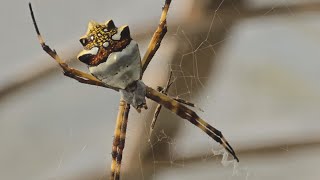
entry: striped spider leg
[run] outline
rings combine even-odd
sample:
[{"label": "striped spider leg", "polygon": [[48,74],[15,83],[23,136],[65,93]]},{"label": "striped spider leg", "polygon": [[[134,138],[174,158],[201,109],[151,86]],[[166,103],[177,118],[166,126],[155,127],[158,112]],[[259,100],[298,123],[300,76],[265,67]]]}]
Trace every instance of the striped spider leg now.
[{"label": "striped spider leg", "polygon": [[230,144],[228,142],[224,137],[221,132],[212,126],[202,119],[193,111],[177,101],[173,99],[162,93],[155,90],[150,87],[147,87],[147,91],[146,97],[158,103],[182,118],[187,120],[199,128],[217,142],[221,144],[234,158],[238,162],[240,161],[239,160]]},{"label": "striped spider leg", "polygon": [[172,98],[182,104],[184,104],[191,107],[195,108],[202,112],[203,112],[205,111],[200,108],[195,104],[191,102],[185,100],[178,97],[174,97]]},{"label": "striped spider leg", "polygon": [[129,112],[130,110],[130,104],[126,103],[122,98],[120,102],[118,114],[116,123],[116,127],[114,132],[114,136],[112,148],[112,157],[111,170],[110,179],[120,179],[120,171],[121,167],[122,155],[124,149],[125,143],[127,125]]},{"label": "striped spider leg", "polygon": [[[120,142],[120,137],[122,133],[121,131],[124,130],[120,127],[122,127],[124,121],[127,121],[125,114],[125,111],[127,115],[129,112],[129,108],[125,108],[128,106],[130,107],[130,105],[126,103],[122,98],[120,101],[118,113],[116,121],[116,126],[115,126],[113,142],[112,147],[112,151],[111,156],[112,154],[111,170],[110,179],[112,179],[113,180],[115,175],[116,169],[118,168],[117,163],[118,149]],[[124,133],[126,132],[125,130]],[[124,143],[123,146],[124,148]],[[123,150],[122,148],[122,150],[121,153]]]}]

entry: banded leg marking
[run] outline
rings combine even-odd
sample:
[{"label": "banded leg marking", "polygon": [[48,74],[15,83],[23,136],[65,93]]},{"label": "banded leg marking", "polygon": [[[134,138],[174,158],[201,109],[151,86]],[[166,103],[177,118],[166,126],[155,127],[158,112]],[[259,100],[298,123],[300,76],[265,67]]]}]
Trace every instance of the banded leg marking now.
[{"label": "banded leg marking", "polygon": [[191,107],[197,108],[199,111],[204,112],[204,111],[193,103],[190,102],[185,100],[178,97],[174,97],[176,98],[172,98],[182,104],[184,104]]},{"label": "banded leg marking", "polygon": [[224,137],[220,131],[213,127],[205,121],[198,116],[195,112],[183,105],[169,97],[149,87],[147,87],[147,91],[146,97],[147,97],[158,103],[162,105],[182,118],[187,120],[199,128],[212,138],[217,142],[221,144],[234,158],[235,159],[239,162],[239,160],[236,155],[233,149],[228,142]]},{"label": "banded leg marking", "polygon": [[117,149],[119,145],[121,133],[121,126],[124,118],[124,114],[126,103],[124,100],[120,100],[119,109],[116,121],[116,124],[114,132],[114,136],[112,148],[112,156],[111,169],[110,180],[114,180],[115,173],[117,165],[116,159],[118,154],[117,151]]},{"label": "banded leg marking", "polygon": [[130,104],[127,104],[126,102],[126,106],[123,114],[123,118],[121,128],[119,143],[117,150],[116,165],[117,163],[115,174],[115,180],[119,180],[120,178],[121,163],[122,159],[123,152],[125,145],[126,134],[128,119],[128,117],[130,109]]}]

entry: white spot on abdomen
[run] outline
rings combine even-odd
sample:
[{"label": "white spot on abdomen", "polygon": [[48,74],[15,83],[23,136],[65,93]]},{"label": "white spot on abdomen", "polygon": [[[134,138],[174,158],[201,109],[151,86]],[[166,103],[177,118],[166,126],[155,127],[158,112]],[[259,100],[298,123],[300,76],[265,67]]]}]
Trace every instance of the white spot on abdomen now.
[{"label": "white spot on abdomen", "polygon": [[99,48],[97,47],[93,47],[92,49],[88,50],[83,50],[79,53],[77,57],[78,57],[79,60],[79,56],[80,57],[87,54],[96,55],[98,52]]},{"label": "white spot on abdomen", "polygon": [[96,55],[99,49],[98,47],[93,47],[92,49],[87,52],[94,55]]},{"label": "white spot on abdomen", "polygon": [[117,33],[112,36],[112,39],[115,40],[120,40],[121,38],[121,31],[118,29]]},{"label": "white spot on abdomen", "polygon": [[103,45],[103,47],[107,48],[109,46],[109,42],[104,42]]}]

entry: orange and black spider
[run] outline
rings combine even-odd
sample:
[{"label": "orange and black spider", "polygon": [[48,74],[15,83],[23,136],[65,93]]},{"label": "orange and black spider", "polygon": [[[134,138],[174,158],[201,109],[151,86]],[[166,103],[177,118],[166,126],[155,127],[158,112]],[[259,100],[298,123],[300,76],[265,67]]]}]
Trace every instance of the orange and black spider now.
[{"label": "orange and black spider", "polygon": [[159,88],[159,92],[144,84],[141,79],[145,70],[160,46],[162,40],[167,31],[166,17],[171,1],[172,0],[166,0],[161,14],[160,23],[149,44],[147,51],[141,61],[138,45],[130,36],[130,31],[128,26],[116,27],[111,19],[103,23],[98,23],[93,21],[89,22],[88,29],[85,35],[80,38],[80,42],[83,46],[83,50],[79,53],[78,58],[81,62],[87,64],[90,74],[69,67],[58,55],[55,50],[46,45],[37,25],[31,5],[29,2],[30,12],[39,41],[44,51],[50,55],[61,67],[65,75],[82,83],[109,88],[120,92],[121,96],[120,104],[116,124],[112,149],[112,158],[110,179],[120,179],[120,172],[122,156],[125,144],[128,116],[131,104],[139,113],[143,107],[147,109],[145,98],[149,98],[159,104],[155,114],[151,127],[151,131],[155,124],[157,116],[162,106],[166,108],[182,118],[187,120],[199,128],[221,145],[233,156],[236,161],[240,162],[233,149],[228,142],[223,136],[221,132],[202,119],[192,110],[186,106],[194,107],[194,104],[181,99],[172,98],[167,95],[167,91],[171,84],[171,76],[165,88]]}]

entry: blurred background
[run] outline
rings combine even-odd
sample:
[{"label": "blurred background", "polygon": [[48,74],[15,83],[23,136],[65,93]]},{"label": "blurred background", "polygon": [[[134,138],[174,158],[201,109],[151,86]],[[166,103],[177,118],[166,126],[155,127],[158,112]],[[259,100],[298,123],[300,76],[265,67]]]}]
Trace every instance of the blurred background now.
[{"label": "blurred background", "polygon": [[[315,180],[319,179],[320,127],[320,82],[318,78],[320,74],[319,50],[320,38],[320,0],[275,0],[173,0],[168,14],[168,31],[159,50],[147,70],[143,79],[146,84],[155,88],[165,84],[172,70],[175,82],[168,94],[195,102],[204,112],[194,109],[205,120],[222,131],[238,154],[240,163],[235,166],[217,155],[222,148],[214,141],[193,125],[165,110],[161,112],[154,133],[149,135],[149,126],[154,112],[155,104],[148,100],[149,110],[139,114],[133,108],[130,113],[121,175],[123,180],[130,179],[163,180],[168,179],[217,179],[238,180],[296,179]],[[23,0],[14,1],[4,0],[0,8],[1,27],[0,83],[0,179],[13,180],[21,179],[32,180],[54,179],[69,180],[85,180],[108,179],[111,157],[111,148],[114,128],[119,102],[119,94],[112,90],[81,84],[64,76],[54,61],[40,49],[29,13],[27,1]],[[134,39],[138,42],[142,56],[158,24],[164,0],[113,1],[109,0],[54,0],[33,0],[32,2],[39,28],[47,43],[72,66],[86,71],[85,66],[74,59],[81,48],[78,38],[84,34],[89,20],[103,22],[112,18],[117,26],[128,24]]]}]

